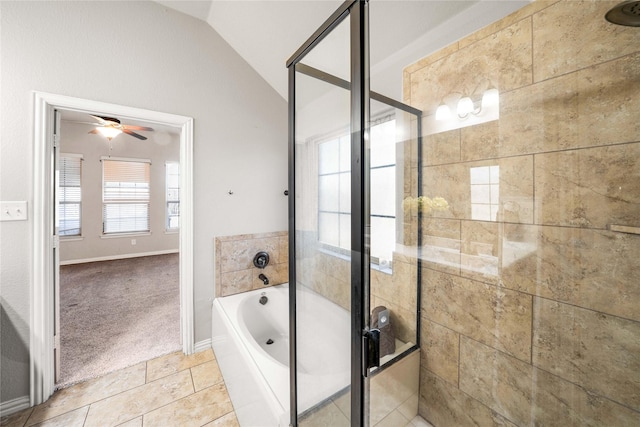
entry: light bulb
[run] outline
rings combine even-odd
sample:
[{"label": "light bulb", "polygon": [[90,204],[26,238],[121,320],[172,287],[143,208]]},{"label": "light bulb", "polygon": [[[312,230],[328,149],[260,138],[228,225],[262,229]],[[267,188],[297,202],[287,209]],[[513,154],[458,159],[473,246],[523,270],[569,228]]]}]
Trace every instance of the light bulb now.
[{"label": "light bulb", "polygon": [[499,105],[499,93],[497,89],[493,88],[484,92],[482,99],[482,108],[484,109],[490,107]]},{"label": "light bulb", "polygon": [[473,102],[470,97],[463,97],[458,101],[457,108],[457,114],[461,117],[465,117],[469,114],[474,111],[474,107]]},{"label": "light bulb", "polygon": [[450,108],[445,104],[441,104],[437,109],[435,115],[435,119],[439,121],[449,120],[451,117],[451,113]]},{"label": "light bulb", "polygon": [[112,127],[106,126],[108,127],[98,127],[97,130],[105,137],[109,140],[119,135],[119,134],[123,132],[119,129]]}]

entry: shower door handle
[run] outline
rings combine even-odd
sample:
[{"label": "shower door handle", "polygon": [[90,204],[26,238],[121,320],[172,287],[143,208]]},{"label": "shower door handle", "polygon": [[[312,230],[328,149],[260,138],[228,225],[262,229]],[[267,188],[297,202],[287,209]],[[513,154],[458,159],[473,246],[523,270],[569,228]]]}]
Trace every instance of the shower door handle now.
[{"label": "shower door handle", "polygon": [[367,377],[371,368],[380,366],[380,333],[379,329],[364,329],[362,337],[362,376]]}]

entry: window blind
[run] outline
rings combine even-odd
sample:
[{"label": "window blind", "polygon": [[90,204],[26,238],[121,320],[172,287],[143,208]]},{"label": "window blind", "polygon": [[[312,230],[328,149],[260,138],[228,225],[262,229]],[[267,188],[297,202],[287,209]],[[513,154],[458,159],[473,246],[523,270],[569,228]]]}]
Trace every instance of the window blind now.
[{"label": "window blind", "polygon": [[180,204],[180,189],[179,182],[180,184],[179,163],[177,162],[166,162],[166,230],[176,230],[179,228]]},{"label": "window blind", "polygon": [[58,161],[58,235],[63,236],[77,236],[81,234],[81,179],[82,157],[78,155],[61,154]]},{"label": "window blind", "polygon": [[103,234],[113,233],[144,232],[150,231],[149,222],[150,178],[150,165],[149,161],[125,160],[115,160],[103,159]]}]

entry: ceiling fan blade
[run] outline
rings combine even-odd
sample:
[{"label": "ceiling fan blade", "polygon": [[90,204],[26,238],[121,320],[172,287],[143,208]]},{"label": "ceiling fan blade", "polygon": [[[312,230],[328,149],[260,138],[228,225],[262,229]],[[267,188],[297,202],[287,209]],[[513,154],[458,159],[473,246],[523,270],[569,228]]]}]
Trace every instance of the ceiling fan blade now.
[{"label": "ceiling fan blade", "polygon": [[154,131],[154,129],[150,127],[141,126],[133,125],[122,125],[123,129],[128,130],[148,131]]},{"label": "ceiling fan blade", "polygon": [[94,129],[88,132],[90,134],[99,134],[99,131],[96,129]]},{"label": "ceiling fan blade", "polygon": [[113,124],[120,124],[120,120],[116,118],[103,116],[91,115],[90,116],[94,118],[104,125]]},{"label": "ceiling fan blade", "polygon": [[124,134],[125,133],[141,140],[145,140],[148,138],[144,136],[136,133],[132,131],[127,129],[123,129]]}]

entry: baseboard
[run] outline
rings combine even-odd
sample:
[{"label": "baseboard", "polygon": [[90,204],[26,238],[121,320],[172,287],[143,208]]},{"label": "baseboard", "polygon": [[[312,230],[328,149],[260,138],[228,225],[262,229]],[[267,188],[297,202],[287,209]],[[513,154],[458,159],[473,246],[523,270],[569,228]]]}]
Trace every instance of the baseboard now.
[{"label": "baseboard", "polygon": [[29,396],[24,396],[5,402],[0,402],[0,417],[4,417],[28,408],[30,407],[30,400]]},{"label": "baseboard", "polygon": [[212,348],[212,341],[210,338],[205,340],[200,341],[195,344],[195,353],[196,353],[207,350],[211,348]]},{"label": "baseboard", "polygon": [[141,253],[124,254],[118,255],[113,255],[101,257],[83,259],[75,260],[71,260],[61,261],[59,265],[68,265],[102,261],[108,261],[122,259],[141,257],[157,255],[161,255],[175,253],[179,253],[179,249],[171,249],[167,250],[163,250]]}]

